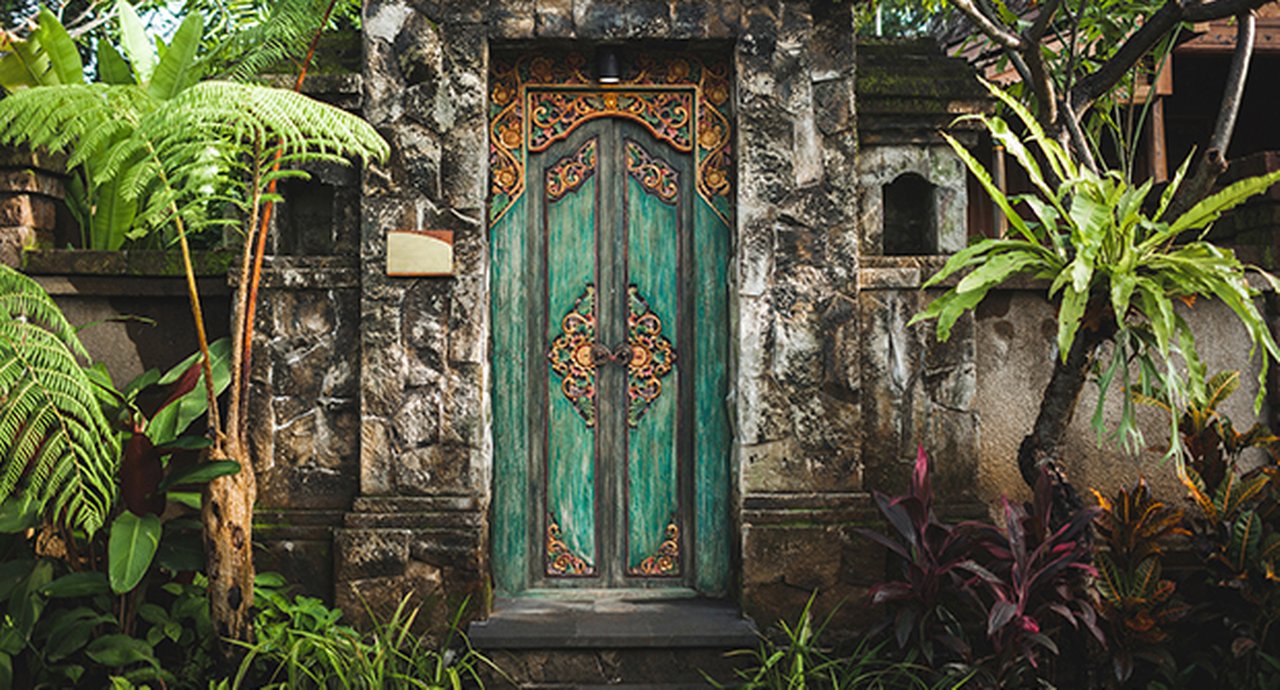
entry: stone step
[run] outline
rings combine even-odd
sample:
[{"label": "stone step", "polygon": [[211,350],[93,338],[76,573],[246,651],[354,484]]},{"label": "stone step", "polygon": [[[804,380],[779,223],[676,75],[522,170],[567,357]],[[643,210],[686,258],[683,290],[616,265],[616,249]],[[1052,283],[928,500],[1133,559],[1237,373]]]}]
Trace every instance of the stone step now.
[{"label": "stone step", "polygon": [[654,598],[652,593],[639,592],[630,594],[611,593],[597,599],[571,600],[552,598],[498,599],[488,620],[472,623],[469,632],[471,643],[503,671],[488,674],[487,687],[555,688],[570,687],[651,687],[655,688],[708,687],[708,677],[727,684],[749,660],[741,655],[725,656],[730,651],[755,647],[758,639],[753,625],[729,602],[691,597],[675,599]]},{"label": "stone step", "polygon": [[483,652],[503,673],[489,671],[484,674],[486,688],[588,688],[592,687],[661,688],[707,688],[714,681],[720,684],[732,685],[738,677],[735,672],[746,667],[750,661],[741,656],[725,656],[726,650],[702,649],[561,649],[557,650],[491,650]]}]

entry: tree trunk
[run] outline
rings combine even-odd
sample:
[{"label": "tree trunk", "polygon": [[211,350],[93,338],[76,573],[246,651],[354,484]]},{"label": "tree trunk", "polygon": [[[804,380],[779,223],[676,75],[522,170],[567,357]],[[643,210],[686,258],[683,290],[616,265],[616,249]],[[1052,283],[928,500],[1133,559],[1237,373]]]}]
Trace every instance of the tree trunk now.
[{"label": "tree trunk", "polygon": [[247,650],[226,640],[252,642],[252,623],[251,610],[255,570],[252,555],[252,531],[253,509],[256,497],[256,480],[253,465],[244,445],[234,439],[227,443],[226,459],[240,463],[240,472],[216,479],[206,486],[202,512],[210,605],[221,661],[229,667],[235,666]]},{"label": "tree trunk", "polygon": [[1031,433],[1022,440],[1017,456],[1018,466],[1025,483],[1033,489],[1042,470],[1047,471],[1053,487],[1053,522],[1060,525],[1084,505],[1061,466],[1061,446],[1098,348],[1108,338],[1102,332],[1081,327],[1065,360],[1055,356],[1052,375],[1042,397],[1037,417]]}]

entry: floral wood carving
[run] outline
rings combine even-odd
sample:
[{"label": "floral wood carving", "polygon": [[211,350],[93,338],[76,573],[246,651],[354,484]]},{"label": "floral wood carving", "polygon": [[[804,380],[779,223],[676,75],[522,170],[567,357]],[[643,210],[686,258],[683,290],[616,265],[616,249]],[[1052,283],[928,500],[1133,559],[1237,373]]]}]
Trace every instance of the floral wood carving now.
[{"label": "floral wood carving", "polygon": [[630,285],[629,289],[628,344],[631,350],[631,358],[628,364],[628,398],[627,421],[629,427],[635,428],[646,411],[662,392],[662,378],[669,374],[676,359],[676,352],[669,340],[662,333],[662,320],[652,310],[635,285]]},{"label": "floral wood carving", "polygon": [[681,151],[693,149],[696,191],[725,224],[730,224],[732,184],[732,128],[727,113],[730,96],[728,61],[681,53],[641,54],[634,57],[618,87],[600,88],[591,83],[587,60],[582,53],[571,52],[533,56],[493,56],[490,84],[490,225],[494,224],[506,214],[524,192],[527,154],[570,134],[579,124],[600,117],[626,117],[642,123],[659,138]]},{"label": "floral wood carving", "polygon": [[679,541],[680,531],[678,526],[673,522],[667,525],[665,529],[665,536],[656,553],[644,559],[637,565],[628,568],[628,574],[644,576],[674,576],[679,574],[680,568],[680,546]]},{"label": "floral wood carving", "polygon": [[626,169],[629,175],[639,182],[644,189],[668,204],[675,204],[679,196],[678,172],[660,159],[649,155],[637,142],[626,140]]},{"label": "floral wood carving", "polygon": [[581,123],[604,117],[621,117],[633,120],[643,125],[657,138],[684,152],[692,151],[693,94],[688,91],[631,92],[615,91],[533,91],[529,93],[531,141],[528,150],[536,152],[544,150],[555,142],[565,138]]},{"label": "floral wood carving", "polygon": [[560,528],[553,515],[548,514],[548,519],[546,539],[546,574],[553,576],[591,576],[595,574],[595,569],[593,565],[577,555],[573,553],[562,537]]},{"label": "floral wood carving", "polygon": [[579,187],[594,174],[597,166],[597,140],[593,138],[588,141],[574,154],[560,160],[546,171],[546,189],[547,197],[550,202],[555,202]]},{"label": "floral wood carving", "polygon": [[547,356],[553,371],[562,377],[561,391],[590,428],[595,425],[595,365],[592,348],[595,343],[596,320],[594,307],[595,297],[594,285],[589,283],[570,310],[561,320],[561,333],[552,341]]}]

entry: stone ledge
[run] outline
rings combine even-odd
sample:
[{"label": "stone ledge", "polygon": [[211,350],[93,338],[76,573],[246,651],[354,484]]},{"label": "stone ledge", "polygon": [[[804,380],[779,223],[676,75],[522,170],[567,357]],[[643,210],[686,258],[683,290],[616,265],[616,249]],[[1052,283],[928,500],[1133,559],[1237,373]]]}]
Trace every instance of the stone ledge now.
[{"label": "stone ledge", "polygon": [[481,505],[478,496],[456,496],[407,497],[393,496],[365,496],[356,499],[351,512],[356,513],[419,513],[441,511],[481,511]]},{"label": "stone ledge", "polygon": [[[358,257],[338,256],[295,256],[273,255],[265,258],[261,287],[269,289],[351,289],[360,287],[360,270]],[[239,277],[231,274],[228,281],[234,285]]]},{"label": "stone ledge", "polygon": [[484,513],[477,511],[433,511],[429,512],[384,513],[348,513],[344,519],[343,526],[352,529],[412,529],[435,528],[479,528],[485,526]]},{"label": "stone ledge", "polygon": [[268,508],[255,511],[254,531],[273,540],[331,541],[334,528],[342,525],[344,512],[327,510],[274,510]]},{"label": "stone ledge", "polygon": [[[56,275],[32,275],[33,279],[52,296],[119,297],[184,297],[188,295],[186,281],[180,278],[160,277],[145,278],[128,276]],[[202,298],[225,296],[230,293],[224,278],[199,278],[196,285]]]},{"label": "stone ledge", "polygon": [[570,601],[530,597],[497,599],[489,619],[472,623],[468,633],[471,643],[479,649],[508,649],[697,648],[733,648],[752,647],[759,641],[754,624],[742,615],[737,606],[728,601],[697,598],[676,599],[628,598],[626,594],[616,594],[608,597],[587,601]]},{"label": "stone ledge", "polygon": [[[31,275],[84,276],[157,277],[183,277],[184,269],[181,254],[176,251],[129,250],[121,251],[49,249],[24,253],[22,270]],[[237,254],[230,250],[192,251],[192,261],[195,274],[199,277],[224,277],[235,261]]]}]

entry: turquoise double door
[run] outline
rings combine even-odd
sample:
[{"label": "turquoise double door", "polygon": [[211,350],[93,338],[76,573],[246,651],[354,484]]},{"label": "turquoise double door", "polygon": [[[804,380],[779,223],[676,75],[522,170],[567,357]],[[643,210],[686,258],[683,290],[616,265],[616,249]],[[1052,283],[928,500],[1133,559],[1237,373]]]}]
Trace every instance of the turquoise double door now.
[{"label": "turquoise double door", "polygon": [[502,592],[566,588],[675,588],[722,594],[728,575],[727,277],[728,229],[697,196],[693,152],[677,150],[640,123],[621,117],[599,117],[578,125],[555,142],[527,156],[524,197],[491,230],[493,262],[495,492],[492,513],[495,581]]}]

